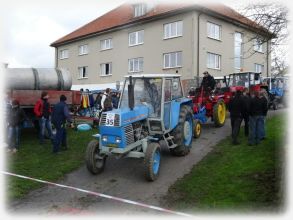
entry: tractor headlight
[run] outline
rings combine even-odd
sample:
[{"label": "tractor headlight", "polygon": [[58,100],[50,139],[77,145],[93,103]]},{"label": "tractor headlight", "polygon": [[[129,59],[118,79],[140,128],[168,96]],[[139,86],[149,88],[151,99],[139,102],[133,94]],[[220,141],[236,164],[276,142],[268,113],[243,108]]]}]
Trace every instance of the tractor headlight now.
[{"label": "tractor headlight", "polygon": [[106,136],[102,136],[102,141],[107,142],[108,141],[108,137]]},{"label": "tractor headlight", "polygon": [[121,143],[121,138],[120,137],[116,137],[116,141],[115,139],[116,143]]}]

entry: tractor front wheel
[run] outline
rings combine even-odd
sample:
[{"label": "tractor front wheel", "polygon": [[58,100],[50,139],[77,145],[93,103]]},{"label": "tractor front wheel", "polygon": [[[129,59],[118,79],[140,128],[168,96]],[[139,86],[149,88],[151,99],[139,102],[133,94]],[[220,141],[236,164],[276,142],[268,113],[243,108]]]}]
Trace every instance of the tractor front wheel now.
[{"label": "tractor front wheel", "polygon": [[191,107],[186,105],[182,105],[180,111],[179,120],[177,125],[175,129],[171,133],[174,138],[174,142],[177,146],[175,148],[171,148],[170,151],[172,155],[179,156],[184,156],[188,154],[192,145],[193,127],[193,113]]},{"label": "tractor front wheel", "polygon": [[97,174],[101,173],[104,169],[106,161],[106,156],[104,155],[100,155],[99,142],[96,140],[92,140],[88,145],[86,151],[86,159],[85,157],[87,169],[93,174]]},{"label": "tractor front wheel", "polygon": [[199,138],[201,134],[201,124],[199,120],[194,120],[194,126],[193,137],[195,138]]},{"label": "tractor front wheel", "polygon": [[159,174],[160,166],[161,159],[160,146],[158,143],[152,142],[150,143],[149,143],[145,153],[144,164],[145,177],[148,181],[152,181],[156,180]]},{"label": "tractor front wheel", "polygon": [[213,110],[213,117],[214,123],[216,127],[221,127],[225,124],[226,116],[226,106],[224,100],[221,99],[214,105]]}]

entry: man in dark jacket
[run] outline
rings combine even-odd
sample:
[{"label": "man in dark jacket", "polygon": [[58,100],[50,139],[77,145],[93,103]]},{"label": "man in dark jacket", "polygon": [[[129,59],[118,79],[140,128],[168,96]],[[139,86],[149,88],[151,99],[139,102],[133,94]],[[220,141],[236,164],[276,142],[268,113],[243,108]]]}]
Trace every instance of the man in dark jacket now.
[{"label": "man in dark jacket", "polygon": [[105,92],[102,97],[101,103],[102,109],[104,112],[106,111],[110,111],[114,108],[113,107],[111,96],[110,94],[111,90],[112,89],[108,88],[105,91]]},{"label": "man in dark jacket", "polygon": [[243,114],[244,102],[242,98],[242,94],[241,91],[237,91],[235,95],[230,101],[228,107],[230,114],[231,123],[232,131],[232,143],[235,145],[239,144],[239,142],[237,140],[239,133],[241,122],[243,118]]},{"label": "man in dark jacket", "polygon": [[243,96],[242,96],[244,104],[243,116],[244,122],[244,126],[245,136],[248,137],[249,131],[249,115],[250,109],[249,111],[250,103],[250,99],[249,92],[248,88],[245,88],[243,91]]},{"label": "man in dark jacket", "polygon": [[67,105],[65,101],[66,101],[66,96],[61,94],[60,98],[60,102],[55,105],[52,114],[52,122],[56,129],[56,134],[53,143],[53,153],[58,153],[60,150],[60,145],[61,143],[65,151],[68,147],[67,144],[66,125],[66,121],[70,122],[72,127],[73,126],[72,122]]},{"label": "man in dark jacket", "polygon": [[201,88],[202,86],[204,90],[213,90],[215,88],[216,82],[213,76],[212,76],[207,72],[209,71],[206,71],[202,74],[204,75],[203,79],[201,83]]},{"label": "man in dark jacket", "polygon": [[260,96],[259,92],[257,91],[256,91],[251,94],[250,108],[249,127],[249,137],[248,139],[249,145],[255,145],[259,144],[260,141],[262,137],[261,138],[262,128],[262,120],[264,112],[266,112],[267,106],[267,102],[263,99]]},{"label": "man in dark jacket", "polygon": [[21,125],[25,119],[26,117],[25,112],[20,108],[19,103],[17,100],[13,100],[12,102],[12,106],[9,112],[8,113],[8,151],[13,151],[11,152],[16,153],[19,148],[20,142],[20,133]]},{"label": "man in dark jacket", "polygon": [[38,119],[39,123],[39,134],[40,144],[42,144],[44,143],[45,131],[47,128],[48,135],[50,139],[53,139],[52,131],[51,118],[51,111],[52,113],[51,107],[49,101],[48,103],[49,96],[47,92],[43,91],[41,95],[41,97],[36,103],[34,107],[34,111],[35,115]]},{"label": "man in dark jacket", "polygon": [[261,140],[265,139],[266,135],[265,130],[265,118],[267,114],[268,110],[268,101],[266,97],[267,94],[265,90],[262,90],[260,93],[260,98],[262,102],[263,110],[262,114],[260,118],[260,140]]}]

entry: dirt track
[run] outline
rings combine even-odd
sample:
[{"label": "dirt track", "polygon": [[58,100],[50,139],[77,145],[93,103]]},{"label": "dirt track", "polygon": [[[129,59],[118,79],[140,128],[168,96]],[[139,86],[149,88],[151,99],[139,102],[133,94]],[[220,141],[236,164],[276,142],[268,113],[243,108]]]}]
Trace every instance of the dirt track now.
[{"label": "dirt track", "polygon": [[[211,122],[203,126],[202,134],[200,138],[193,141],[193,146],[190,154],[185,157],[172,157],[167,150],[163,152],[160,174],[159,178],[154,182],[149,182],[145,181],[143,173],[143,161],[138,159],[123,159],[117,160],[114,158],[108,158],[105,170],[102,174],[95,176],[91,175],[84,166],[73,172],[65,176],[64,180],[59,183],[114,196],[141,202],[152,205],[159,206],[161,198],[166,194],[168,189],[176,180],[189,172],[193,166],[201,160],[212,148],[216,144],[222,139],[226,137],[230,134],[230,120],[228,119],[222,128],[214,128]],[[70,214],[79,215],[114,214],[121,215],[136,214],[148,215],[153,214],[155,215],[162,214],[157,211],[118,202],[107,199],[95,197],[87,194],[66,189],[59,188],[55,186],[44,186],[43,188],[33,191],[23,199],[10,204],[8,208],[9,212],[20,214],[24,213],[37,214]],[[277,111],[270,111],[269,115],[278,114],[285,110],[279,110]]]}]

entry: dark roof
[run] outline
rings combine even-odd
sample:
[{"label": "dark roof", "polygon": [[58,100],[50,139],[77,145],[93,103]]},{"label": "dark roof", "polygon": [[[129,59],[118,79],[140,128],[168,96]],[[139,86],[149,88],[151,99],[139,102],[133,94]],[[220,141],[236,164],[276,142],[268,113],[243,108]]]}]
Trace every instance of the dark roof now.
[{"label": "dark roof", "polygon": [[262,30],[267,32],[267,30],[262,27],[257,25],[256,23],[240,14],[234,10],[222,4],[210,4],[200,5],[187,3],[173,4],[159,4],[155,6],[143,16],[137,17],[133,17],[133,4],[125,3],[120,6],[101,16],[87,24],[68,34],[57,40],[50,45],[54,47],[74,41],[79,39],[110,30],[142,21],[154,19],[159,17],[182,12],[196,9],[204,12],[208,14],[212,14],[221,17],[225,19],[229,19],[250,28],[257,30]]}]

